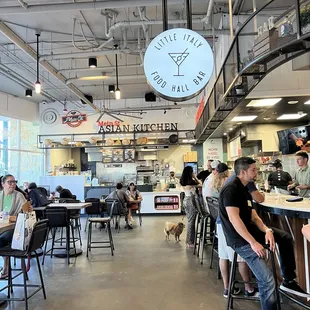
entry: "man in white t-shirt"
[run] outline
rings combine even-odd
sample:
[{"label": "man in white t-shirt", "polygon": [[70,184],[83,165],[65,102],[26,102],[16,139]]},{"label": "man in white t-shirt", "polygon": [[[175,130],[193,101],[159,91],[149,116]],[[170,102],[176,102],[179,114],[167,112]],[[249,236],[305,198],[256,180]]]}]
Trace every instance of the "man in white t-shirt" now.
[{"label": "man in white t-shirt", "polygon": [[220,162],[217,160],[215,160],[211,162],[211,166],[212,172],[205,180],[202,186],[202,193],[204,204],[206,204],[206,197],[212,197],[211,184],[214,177],[217,173],[217,167]]}]

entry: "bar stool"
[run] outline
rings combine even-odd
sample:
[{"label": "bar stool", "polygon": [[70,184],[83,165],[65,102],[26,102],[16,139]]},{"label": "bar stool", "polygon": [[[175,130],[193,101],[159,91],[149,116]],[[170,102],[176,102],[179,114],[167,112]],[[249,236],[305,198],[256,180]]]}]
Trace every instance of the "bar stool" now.
[{"label": "bar stool", "polygon": [[[233,261],[231,265],[228,293],[227,310],[233,309],[233,299],[243,299],[248,300],[258,301],[260,300],[256,297],[249,297],[234,295],[232,292],[235,283],[244,283],[244,281],[239,281],[235,280],[237,263],[237,254],[235,251]],[[272,266],[272,270],[276,285],[277,285],[277,279],[275,263],[274,254],[269,248],[268,246],[265,246],[265,249],[267,249],[269,254],[270,254]],[[277,310],[281,310],[280,299],[279,291],[277,288],[276,290]],[[252,283],[254,282],[250,282],[248,283]]]},{"label": "bar stool", "polygon": [[[111,230],[111,226],[110,224],[113,217],[113,212],[114,208],[117,203],[116,199],[115,201],[109,202],[107,202],[108,209],[110,208],[108,217],[92,217],[88,219],[88,223],[89,229],[88,227],[87,246],[87,252],[86,257],[88,258],[90,252],[92,248],[111,248],[111,255],[114,256],[114,251],[115,249]],[[108,232],[109,240],[105,241],[92,241],[92,225],[93,223],[106,224],[106,231]],[[107,245],[93,246],[92,244],[109,244]]]}]

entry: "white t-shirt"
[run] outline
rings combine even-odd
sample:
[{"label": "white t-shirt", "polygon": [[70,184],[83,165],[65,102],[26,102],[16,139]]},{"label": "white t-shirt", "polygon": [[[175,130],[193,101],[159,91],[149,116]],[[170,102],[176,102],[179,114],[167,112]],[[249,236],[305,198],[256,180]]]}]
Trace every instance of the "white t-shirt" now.
[{"label": "white t-shirt", "polygon": [[202,187],[202,193],[204,204],[206,201],[206,197],[212,197],[212,195],[213,193],[211,188],[211,184],[214,178],[214,174],[212,172],[206,179],[203,184]]}]

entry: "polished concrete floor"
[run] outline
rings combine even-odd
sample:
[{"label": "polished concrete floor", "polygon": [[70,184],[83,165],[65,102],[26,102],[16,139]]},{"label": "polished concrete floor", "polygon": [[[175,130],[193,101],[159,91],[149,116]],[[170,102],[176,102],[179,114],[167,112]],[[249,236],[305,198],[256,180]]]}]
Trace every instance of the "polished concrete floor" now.
[{"label": "polished concrete floor", "polygon": [[[65,259],[47,257],[43,270],[48,300],[44,300],[41,291],[29,300],[29,310],[47,309],[53,310],[68,309],[80,310],[85,309],[98,309],[121,310],[129,309],[144,310],[153,310],[226,309],[226,299],[222,296],[223,288],[221,280],[217,280],[216,269],[210,270],[208,265],[210,254],[206,254],[205,264],[201,265],[197,258],[185,246],[185,231],[181,236],[181,242],[166,241],[163,229],[165,221],[170,220],[176,223],[182,218],[178,216],[157,217],[149,216],[144,216],[142,227],[136,226],[134,230],[129,231],[122,228],[119,234],[113,229],[113,233],[115,245],[115,256],[111,256],[110,249],[93,249],[89,258],[86,258],[86,234],[83,230],[83,247],[84,253],[75,260],[71,259],[73,263],[68,266]],[[236,301],[233,309],[260,309],[259,303],[246,301]],[[29,275],[31,284],[38,281],[35,261],[33,260]],[[24,302],[12,302],[0,308],[1,309],[24,309]],[[99,239],[106,236],[105,232],[94,229],[93,239]],[[281,308],[285,310],[298,308],[290,305],[286,305]],[[85,219],[81,219],[84,228]],[[15,294],[20,296],[18,289]]]}]

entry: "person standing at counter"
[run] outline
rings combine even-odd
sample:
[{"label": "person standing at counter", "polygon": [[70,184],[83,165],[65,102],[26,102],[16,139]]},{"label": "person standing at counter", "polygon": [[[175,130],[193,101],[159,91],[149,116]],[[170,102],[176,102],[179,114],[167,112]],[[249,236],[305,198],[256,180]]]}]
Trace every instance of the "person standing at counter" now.
[{"label": "person standing at counter", "polygon": [[296,158],[296,162],[299,167],[299,168],[296,172],[293,184],[288,185],[287,189],[290,190],[296,188],[299,192],[299,196],[303,197],[308,196],[309,196],[310,192],[310,169],[308,165],[308,161],[309,157],[306,151],[299,151],[295,154]]},{"label": "person standing at counter", "polygon": [[293,183],[291,175],[287,172],[285,172],[284,173],[282,164],[280,160],[276,160],[273,165],[276,169],[276,171],[272,173],[268,176],[268,185],[272,187],[272,188],[276,187],[281,189],[286,190],[289,185]]},{"label": "person standing at counter", "polygon": [[73,196],[70,190],[68,189],[64,189],[62,186],[58,185],[55,190],[55,191],[59,193],[59,198],[64,198],[73,199]]},{"label": "person standing at counter", "polygon": [[128,212],[128,220],[131,225],[134,221],[132,215],[132,210],[139,210],[139,205],[142,200],[142,197],[140,193],[136,188],[135,184],[133,183],[134,182],[130,183],[127,189],[126,193],[128,196],[130,200],[140,201],[136,203],[130,203],[129,201]]},{"label": "person standing at counter", "polygon": [[268,244],[273,252],[275,248],[275,241],[278,245],[280,254],[280,264],[283,280],[280,288],[289,293],[303,297],[310,297],[306,292],[301,289],[295,280],[296,276],[295,270],[296,268],[292,237],[287,233],[281,230],[274,228],[268,228],[262,221],[253,208],[249,206],[246,185],[256,178],[258,171],[256,165],[256,161],[248,157],[241,157],[235,161],[235,172],[237,177],[231,182],[225,185],[220,193],[219,202],[219,212],[222,225],[226,240],[228,246],[232,247],[246,262],[254,274],[258,282],[261,306],[263,310],[269,310],[276,309],[276,300],[275,293],[276,285],[272,272],[264,259],[266,252],[262,244]]},{"label": "person standing at counter", "polygon": [[176,179],[175,173],[174,171],[170,171],[169,177],[167,178],[166,182],[168,186],[168,188],[176,188],[180,183],[179,179],[177,177]]},{"label": "person standing at counter", "polygon": [[193,168],[190,166],[186,166],[183,171],[181,176],[180,183],[184,190],[185,196],[183,203],[186,212],[187,222],[187,234],[186,243],[188,248],[194,248],[195,230],[195,222],[196,216],[198,212],[197,207],[200,203],[199,198],[196,192],[196,188],[202,184],[197,178],[193,171]]}]

